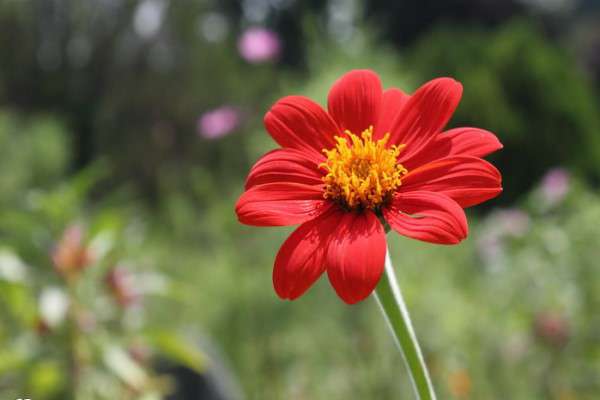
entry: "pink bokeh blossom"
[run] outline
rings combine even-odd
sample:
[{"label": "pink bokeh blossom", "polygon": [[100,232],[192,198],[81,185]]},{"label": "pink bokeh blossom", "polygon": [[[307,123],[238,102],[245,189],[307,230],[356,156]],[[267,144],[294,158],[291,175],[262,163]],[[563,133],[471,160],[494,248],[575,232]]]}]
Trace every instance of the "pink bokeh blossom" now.
[{"label": "pink bokeh blossom", "polygon": [[197,128],[198,134],[203,137],[211,139],[214,139],[222,137],[230,133],[238,127],[241,119],[239,111],[235,108],[230,106],[223,106],[206,112],[198,119]]},{"label": "pink bokeh blossom", "polygon": [[551,206],[555,205],[561,202],[569,192],[570,184],[570,174],[565,169],[557,167],[548,171],[542,179],[540,187],[541,194],[545,203]]},{"label": "pink bokeh blossom", "polygon": [[274,32],[265,28],[259,27],[252,27],[243,32],[238,42],[238,49],[241,56],[250,63],[260,63],[275,60],[280,55],[281,49],[281,42],[278,35]]}]

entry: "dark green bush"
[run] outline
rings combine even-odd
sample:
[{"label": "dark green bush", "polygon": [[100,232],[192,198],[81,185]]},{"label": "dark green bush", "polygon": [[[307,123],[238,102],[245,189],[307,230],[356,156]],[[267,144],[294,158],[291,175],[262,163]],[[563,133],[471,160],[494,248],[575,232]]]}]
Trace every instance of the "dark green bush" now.
[{"label": "dark green bush", "polygon": [[424,80],[443,75],[451,76],[461,81],[465,88],[463,99],[453,120],[453,124],[478,126],[496,132],[506,148],[495,157],[495,161],[505,177],[503,201],[510,201],[526,191],[549,167],[561,164],[567,166],[593,180],[600,177],[600,105],[591,85],[566,52],[553,45],[533,25],[520,21],[515,21],[492,33],[477,29],[455,28],[440,28],[422,39],[410,50],[408,59],[412,69]]}]

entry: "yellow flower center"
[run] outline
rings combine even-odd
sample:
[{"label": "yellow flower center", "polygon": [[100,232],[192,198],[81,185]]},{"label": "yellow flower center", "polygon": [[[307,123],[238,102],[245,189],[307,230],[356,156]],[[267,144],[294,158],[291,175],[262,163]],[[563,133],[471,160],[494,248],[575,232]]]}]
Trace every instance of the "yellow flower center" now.
[{"label": "yellow flower center", "polygon": [[320,165],[329,172],[322,178],[325,184],[324,197],[337,202],[347,209],[367,209],[378,210],[381,205],[390,200],[396,188],[401,185],[401,178],[409,171],[396,161],[398,156],[405,145],[386,147],[389,137],[389,133],[379,140],[374,141],[372,137],[373,131],[371,126],[358,136],[346,130],[346,137],[336,136],[336,146],[329,150],[323,150],[328,160]]}]

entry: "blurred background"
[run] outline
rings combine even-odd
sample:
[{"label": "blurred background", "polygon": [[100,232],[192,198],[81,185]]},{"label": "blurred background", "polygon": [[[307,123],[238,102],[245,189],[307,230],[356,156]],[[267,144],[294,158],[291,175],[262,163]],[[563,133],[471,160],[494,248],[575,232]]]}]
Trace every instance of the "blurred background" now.
[{"label": "blurred background", "polygon": [[350,307],[338,300],[325,278],[295,303],[279,301],[271,286],[273,256],[291,228],[261,229],[238,225],[233,209],[249,168],[260,155],[276,146],[262,128],[262,115],[275,100],[287,94],[305,94],[323,104],[333,80],[351,68],[370,68],[380,73],[385,87],[398,86],[409,92],[436,76],[451,76],[463,82],[465,95],[450,126],[474,125],[495,132],[506,147],[490,159],[503,173],[505,191],[500,197],[469,212],[471,237],[457,247],[434,246],[390,235],[391,253],[440,399],[598,399],[600,394],[600,191],[600,2],[593,0],[305,1],[293,0],[193,1],[155,0],[3,0],[0,9],[0,397],[43,399],[412,399],[406,371],[373,299]]}]

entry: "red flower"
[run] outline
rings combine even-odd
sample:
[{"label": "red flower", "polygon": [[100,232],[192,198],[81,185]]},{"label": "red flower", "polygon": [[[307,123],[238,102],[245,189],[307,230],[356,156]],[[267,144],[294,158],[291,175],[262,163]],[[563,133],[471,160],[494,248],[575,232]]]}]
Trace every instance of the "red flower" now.
[{"label": "red flower", "polygon": [[326,271],[332,286],[344,301],[351,304],[366,298],[376,286],[383,271],[386,252],[385,223],[400,234],[423,241],[442,244],[456,244],[467,236],[467,222],[463,209],[493,198],[501,192],[501,175],[495,167],[481,158],[503,147],[493,133],[477,128],[459,128],[441,132],[458,105],[462,92],[462,85],[451,78],[439,78],[426,83],[410,96],[395,88],[383,90],[378,76],[370,70],[356,70],[346,74],[333,85],[328,95],[328,111],[304,96],[288,96],[275,103],[264,119],[266,129],[281,147],[266,154],[252,167],[246,182],[246,190],[237,202],[236,212],[241,223],[257,226],[280,226],[301,224],[283,244],[275,260],[273,279],[275,290],[282,299],[295,299],[301,295]]}]

